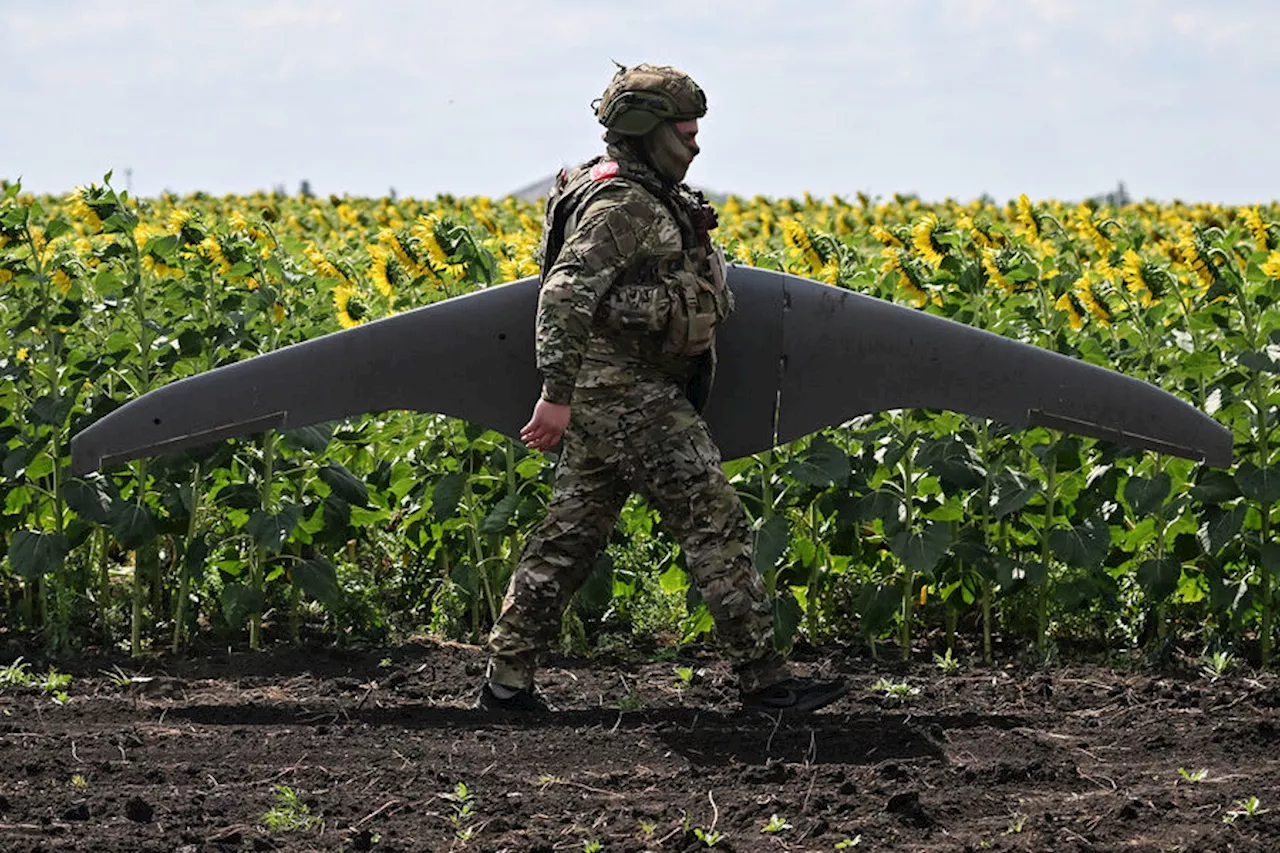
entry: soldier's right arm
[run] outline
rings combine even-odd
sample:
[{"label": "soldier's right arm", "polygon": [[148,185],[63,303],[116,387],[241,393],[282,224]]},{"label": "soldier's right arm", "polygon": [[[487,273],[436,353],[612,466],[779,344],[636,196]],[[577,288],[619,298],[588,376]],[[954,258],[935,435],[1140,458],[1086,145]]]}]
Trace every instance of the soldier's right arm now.
[{"label": "soldier's right arm", "polygon": [[600,301],[611,286],[628,267],[653,249],[659,214],[645,192],[617,180],[596,192],[582,211],[576,228],[566,238],[555,263],[549,271],[540,291],[536,330],[538,367],[544,381],[543,398],[552,403],[569,404]]}]

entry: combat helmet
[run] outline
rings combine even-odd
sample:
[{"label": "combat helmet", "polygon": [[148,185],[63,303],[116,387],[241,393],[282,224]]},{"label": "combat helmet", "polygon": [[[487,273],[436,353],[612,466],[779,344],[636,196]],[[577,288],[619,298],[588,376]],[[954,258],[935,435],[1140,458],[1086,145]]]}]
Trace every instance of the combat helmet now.
[{"label": "combat helmet", "polygon": [[621,65],[600,99],[592,103],[599,122],[611,131],[626,136],[644,136],[664,121],[681,121],[699,118],[707,113],[705,93],[687,74],[673,67],[641,64],[628,68]]}]

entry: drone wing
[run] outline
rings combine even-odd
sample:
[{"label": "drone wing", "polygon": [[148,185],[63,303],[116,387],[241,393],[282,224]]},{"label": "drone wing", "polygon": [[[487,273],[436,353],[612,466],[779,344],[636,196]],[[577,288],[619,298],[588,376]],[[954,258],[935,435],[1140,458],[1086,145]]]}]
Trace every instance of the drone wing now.
[{"label": "drone wing", "polygon": [[165,385],[120,407],[75,436],[72,441],[72,469],[77,473],[274,428],[289,429],[370,412],[406,409],[438,413],[471,420],[515,437],[526,421],[541,384],[534,360],[534,316],[538,287],[537,278],[528,278],[443,301],[294,345]]},{"label": "drone wing", "polygon": [[[783,290],[782,339],[776,442],[785,442],[863,414],[897,408],[924,408],[950,410],[1000,421],[1016,427],[1038,425],[1228,467],[1233,457],[1231,432],[1183,400],[1150,384],[1092,364],[896,304],[781,273],[741,268],[735,270],[735,283]],[[727,352],[722,361],[732,366],[734,354]]]},{"label": "drone wing", "polygon": [[[1052,352],[897,305],[779,272],[733,265],[728,274],[738,307],[719,335],[720,370],[705,415],[726,459],[748,455],[863,414],[893,408],[949,409],[1021,426],[1038,424],[1228,467],[1232,458],[1230,432],[1187,403],[1147,383]],[[517,438],[540,388],[533,334],[538,282],[529,278],[462,296],[285,348],[166,385],[122,406],[72,438],[72,468],[76,473],[273,428],[288,429],[369,412],[408,409],[456,416]]]}]

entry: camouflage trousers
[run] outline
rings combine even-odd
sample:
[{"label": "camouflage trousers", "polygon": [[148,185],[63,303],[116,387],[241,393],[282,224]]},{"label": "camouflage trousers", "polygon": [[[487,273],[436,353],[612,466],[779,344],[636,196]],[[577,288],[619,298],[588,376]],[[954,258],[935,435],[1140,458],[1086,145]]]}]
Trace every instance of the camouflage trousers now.
[{"label": "camouflage trousers", "polygon": [[566,430],[548,514],[529,543],[508,587],[501,615],[489,638],[490,680],[513,687],[531,687],[538,662],[558,635],[561,617],[572,596],[589,575],[611,535],[620,510],[632,491],[640,492],[661,515],[662,522],[680,543],[688,570],[714,617],[717,637],[736,669],[741,690],[753,691],[785,679],[789,674],[786,662],[774,649],[771,601],[752,563],[750,532],[742,505],[722,469],[719,451],[710,436],[706,424],[674,382],[641,382],[623,389],[579,388],[574,397],[570,427]]}]

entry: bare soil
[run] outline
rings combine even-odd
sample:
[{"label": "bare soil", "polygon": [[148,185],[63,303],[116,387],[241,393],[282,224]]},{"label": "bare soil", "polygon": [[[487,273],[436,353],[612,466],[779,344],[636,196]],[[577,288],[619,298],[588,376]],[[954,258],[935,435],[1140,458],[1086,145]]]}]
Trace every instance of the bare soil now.
[{"label": "bare soil", "polygon": [[[694,650],[665,663],[554,659],[540,683],[557,712],[539,720],[501,719],[470,707],[484,667],[479,648],[419,641],[388,649],[295,649],[147,660],[88,658],[64,669],[76,675],[65,706],[33,688],[0,692],[0,850],[7,851],[528,851],[1209,851],[1280,851],[1280,679],[1242,674],[1213,681],[1200,673],[1142,674],[1079,666],[1049,670],[967,666],[948,676],[930,663],[896,664],[830,651],[800,653],[801,672],[848,677],[852,690],[841,702],[812,716],[780,719],[740,710],[726,666],[713,653]],[[277,785],[290,787],[315,820],[307,829],[269,829],[263,816],[277,804]],[[899,699],[871,687],[881,678],[919,690]],[[125,685],[103,673],[115,664],[140,678]],[[1246,814],[1250,797],[1264,810]],[[695,671],[688,684],[675,667]]]}]

